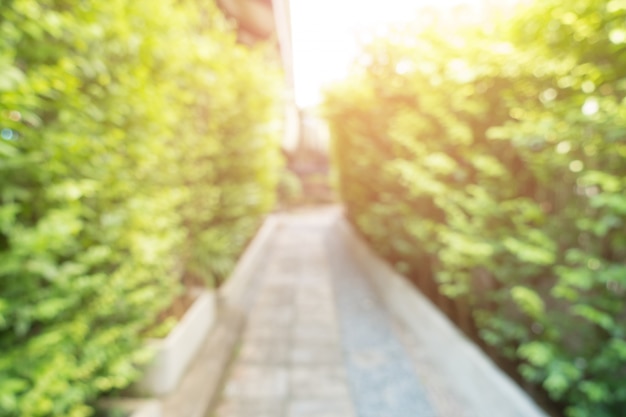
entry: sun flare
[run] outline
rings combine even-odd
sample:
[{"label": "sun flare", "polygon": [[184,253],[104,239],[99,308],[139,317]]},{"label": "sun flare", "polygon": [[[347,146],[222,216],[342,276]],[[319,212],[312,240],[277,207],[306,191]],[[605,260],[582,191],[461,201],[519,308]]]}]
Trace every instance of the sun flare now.
[{"label": "sun flare", "polygon": [[292,27],[296,101],[299,107],[315,106],[321,99],[320,90],[324,84],[343,78],[347,75],[350,64],[357,54],[359,44],[370,37],[386,25],[398,23],[405,23],[415,20],[420,12],[427,8],[481,16],[488,15],[492,9],[512,6],[519,1],[513,0],[501,0],[497,2],[490,0],[368,0],[320,0],[316,1],[294,0],[290,4]]}]

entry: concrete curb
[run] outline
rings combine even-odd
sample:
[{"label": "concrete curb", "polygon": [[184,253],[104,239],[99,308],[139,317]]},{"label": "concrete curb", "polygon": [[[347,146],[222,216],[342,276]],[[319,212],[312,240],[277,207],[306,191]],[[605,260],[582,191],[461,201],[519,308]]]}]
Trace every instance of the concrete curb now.
[{"label": "concrete curb", "polygon": [[256,235],[242,256],[239,260],[235,269],[227,281],[220,290],[219,295],[223,303],[233,307],[239,307],[247,311],[249,305],[249,299],[253,292],[250,287],[250,283],[256,273],[260,263],[269,249],[268,243],[279,223],[278,215],[269,215],[266,219]]},{"label": "concrete curb", "polygon": [[199,350],[177,388],[170,394],[161,398],[162,417],[205,417],[218,397],[224,375],[232,359],[254,291],[257,272],[269,248],[270,239],[278,225],[277,216],[269,215],[240,259],[235,269],[224,286],[218,291],[217,310],[217,317],[213,328]]},{"label": "concrete curb", "polygon": [[215,292],[201,289],[199,294],[192,305],[170,334],[164,339],[148,340],[148,346],[155,351],[155,356],[150,365],[146,367],[146,371],[142,379],[132,386],[132,391],[142,395],[156,396],[166,395],[175,389],[199,350],[214,324],[216,312],[216,297]]},{"label": "concrete curb", "polygon": [[121,399],[117,399],[99,400],[98,405],[106,410],[122,410],[128,413],[128,417],[162,417],[162,408],[160,403],[158,400],[150,399],[140,399],[125,398]]},{"label": "concrete curb", "polygon": [[338,234],[354,257],[390,312],[406,326],[428,356],[429,361],[446,382],[449,388],[477,415],[483,417],[547,417],[548,415],[513,381],[491,361],[485,353],[467,338],[423,295],[405,278],[397,273],[374,253],[357,234],[346,220],[340,218],[336,225]]}]

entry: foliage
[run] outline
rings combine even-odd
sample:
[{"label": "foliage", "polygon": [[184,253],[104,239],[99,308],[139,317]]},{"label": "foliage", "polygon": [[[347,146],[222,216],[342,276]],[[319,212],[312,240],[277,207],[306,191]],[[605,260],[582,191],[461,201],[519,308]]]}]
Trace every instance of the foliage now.
[{"label": "foliage", "polygon": [[412,276],[431,274],[445,294],[469,302],[482,338],[505,355],[521,362],[519,371],[526,380],[541,385],[554,400],[564,403],[568,417],[618,416],[626,406],[625,306],[626,212],[626,151],[625,134],[626,38],[623,28],[626,6],[622,1],[579,0],[567,3],[550,0],[539,2],[499,28],[450,30],[437,27],[396,31],[367,45],[350,79],[328,91],[325,105],[332,132],[341,195],[347,206],[348,216],[379,251]]},{"label": "foliage", "polygon": [[184,111],[175,132],[176,139],[174,148],[178,153],[174,176],[188,191],[187,199],[180,209],[186,232],[186,254],[185,263],[190,273],[206,278],[209,285],[216,284],[225,279],[234,266],[237,257],[258,226],[260,218],[274,205],[274,190],[278,181],[280,158],[277,140],[280,136],[280,110],[276,97],[280,96],[280,77],[270,55],[264,49],[253,51],[235,44],[235,36],[217,16],[207,16],[197,22],[200,28],[220,23],[221,28],[210,32],[212,41],[209,45],[201,33],[188,35],[190,42],[189,49],[197,51],[178,79],[178,90],[186,92]]},{"label": "foliage", "polygon": [[287,169],[283,169],[280,174],[277,190],[278,199],[280,204],[286,207],[294,205],[303,200],[303,188],[302,183],[298,175]]},{"label": "foliage", "polygon": [[198,5],[190,1],[151,0],[90,2],[4,0],[0,17],[0,202],[0,416],[86,416],[93,412],[87,404],[100,393],[121,388],[137,377],[136,364],[146,360],[139,335],[178,292],[181,264],[210,280],[224,276],[264,211],[271,205],[276,155],[271,85],[275,85],[275,73],[256,69],[270,66],[261,52],[251,52],[237,45],[233,34],[211,4]]}]

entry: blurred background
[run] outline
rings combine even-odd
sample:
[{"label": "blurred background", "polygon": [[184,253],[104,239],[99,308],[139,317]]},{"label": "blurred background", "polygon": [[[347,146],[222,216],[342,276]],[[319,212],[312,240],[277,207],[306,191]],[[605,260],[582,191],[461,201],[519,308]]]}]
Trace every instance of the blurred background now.
[{"label": "blurred background", "polygon": [[167,336],[203,291],[213,291],[227,282],[241,255],[269,212],[315,205],[342,204],[347,218],[372,247],[404,275],[556,417],[621,417],[626,409],[626,8],[625,0],[430,1],[178,0],[112,0],[105,2],[54,0],[0,0],[0,384],[0,417],[93,416],[102,397],[126,395],[151,359],[145,340]]}]

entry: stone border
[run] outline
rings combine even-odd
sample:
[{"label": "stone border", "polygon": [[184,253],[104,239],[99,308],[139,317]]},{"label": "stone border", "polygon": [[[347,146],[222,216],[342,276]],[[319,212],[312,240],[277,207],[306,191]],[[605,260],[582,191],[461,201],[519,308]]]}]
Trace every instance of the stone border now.
[{"label": "stone border", "polygon": [[279,220],[277,215],[269,215],[239,260],[234,270],[224,285],[220,288],[219,295],[223,303],[230,306],[237,307],[247,310],[249,306],[249,299],[253,292],[249,285],[255,276],[260,263],[269,249],[268,242],[278,226]]},{"label": "stone border", "polygon": [[162,407],[158,400],[132,399],[111,399],[99,401],[100,406],[106,409],[121,409],[130,413],[129,417],[162,417]]},{"label": "stone border", "polygon": [[427,354],[433,367],[447,383],[449,388],[478,416],[487,417],[545,417],[549,416],[514,381],[494,364],[486,354],[459,331],[444,314],[440,311],[404,277],[397,273],[374,253],[353,229],[345,219],[340,219],[336,226],[338,234],[363,270],[365,275],[390,312],[403,323]]},{"label": "stone border", "polygon": [[199,290],[196,299],[181,319],[165,339],[152,339],[148,341],[148,345],[154,352],[154,357],[151,363],[145,369],[144,376],[130,388],[132,392],[144,396],[160,396],[165,395],[175,390],[189,365],[196,355],[214,324],[216,315],[216,296],[214,291],[204,290]]},{"label": "stone border", "polygon": [[233,358],[236,345],[239,340],[246,314],[256,287],[255,280],[257,273],[270,247],[269,242],[278,225],[278,217],[269,215],[239,260],[235,269],[227,281],[218,292],[217,305],[217,318],[215,326],[203,343],[176,390],[161,399],[162,417],[205,417],[217,399],[222,385],[223,378]]}]

